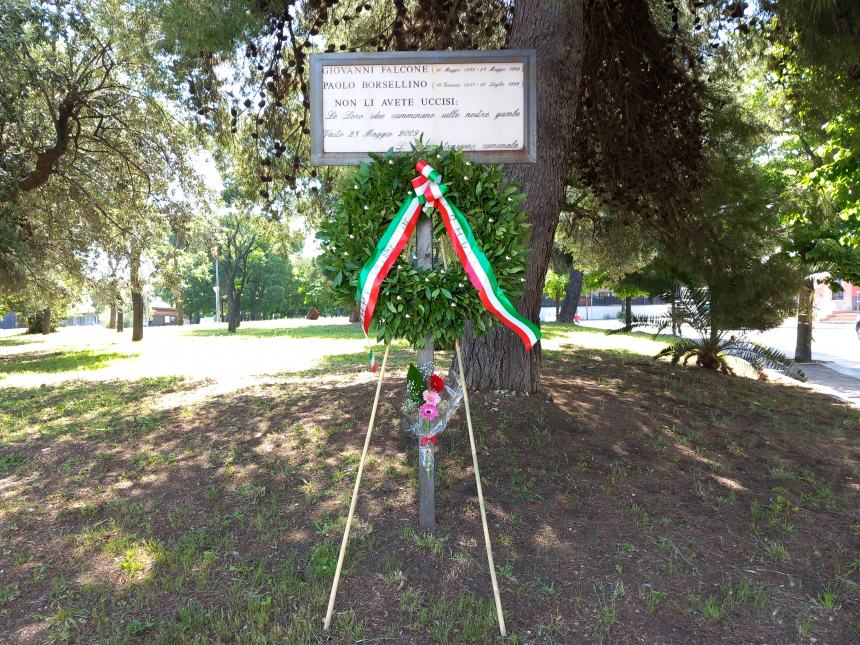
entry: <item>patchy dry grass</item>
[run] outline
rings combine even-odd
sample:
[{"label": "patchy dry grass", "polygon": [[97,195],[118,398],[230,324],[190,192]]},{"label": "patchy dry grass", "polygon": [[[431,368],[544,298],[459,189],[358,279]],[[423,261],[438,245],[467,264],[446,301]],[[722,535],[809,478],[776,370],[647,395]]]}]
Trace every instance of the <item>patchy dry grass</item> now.
[{"label": "patchy dry grass", "polygon": [[4,358],[0,363],[0,373],[47,373],[66,372],[80,370],[97,370],[105,367],[113,360],[132,358],[137,355],[114,352],[100,352],[88,350],[45,353],[28,353]]},{"label": "patchy dry grass", "polygon": [[[524,398],[475,394],[476,427],[500,584],[512,642],[760,642],[857,642],[860,638],[860,413],[802,388],[724,376],[652,362],[647,338],[618,338],[610,348],[604,335],[562,330],[546,353],[542,395]],[[193,392],[196,382],[168,377],[90,383],[75,380],[36,388],[0,388],[0,640],[7,642],[82,641],[89,642],[313,642],[323,640],[322,620],[374,386],[365,369],[364,352],[328,357],[313,371],[284,373],[285,382],[264,384],[183,406],[163,407],[160,401]],[[395,642],[494,642],[498,641],[468,447],[462,421],[447,430],[439,450],[436,534],[416,531],[416,445],[399,431],[397,416],[409,353],[397,348],[392,356],[392,378],[384,393],[337,605],[333,641],[389,639]],[[250,336],[247,343],[279,342]]]},{"label": "patchy dry grass", "polygon": [[[358,325],[329,324],[331,325],[320,324],[311,326],[290,326],[282,327],[240,326],[234,336],[249,338],[266,338],[285,337],[302,339],[306,338],[321,339],[364,339],[364,335]],[[185,333],[189,336],[201,336],[205,337],[230,335],[225,328],[194,329]]]}]

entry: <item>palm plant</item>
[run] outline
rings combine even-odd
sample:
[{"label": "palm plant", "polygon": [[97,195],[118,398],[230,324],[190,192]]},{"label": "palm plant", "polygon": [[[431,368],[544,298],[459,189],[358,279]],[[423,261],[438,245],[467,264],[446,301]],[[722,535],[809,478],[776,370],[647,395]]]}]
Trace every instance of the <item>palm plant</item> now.
[{"label": "palm plant", "polygon": [[682,329],[686,326],[696,332],[694,337],[675,337],[655,358],[670,357],[673,365],[682,362],[686,365],[694,359],[697,366],[727,374],[735,374],[728,361],[730,357],[744,361],[761,377],[765,377],[765,369],[775,370],[800,381],[806,381],[806,377],[790,358],[778,351],[750,340],[743,335],[720,330],[715,320],[710,291],[704,287],[686,287],[675,284],[666,295],[674,299],[675,305],[667,315],[648,317],[634,317],[633,328],[656,327],[655,337],[670,327]]}]

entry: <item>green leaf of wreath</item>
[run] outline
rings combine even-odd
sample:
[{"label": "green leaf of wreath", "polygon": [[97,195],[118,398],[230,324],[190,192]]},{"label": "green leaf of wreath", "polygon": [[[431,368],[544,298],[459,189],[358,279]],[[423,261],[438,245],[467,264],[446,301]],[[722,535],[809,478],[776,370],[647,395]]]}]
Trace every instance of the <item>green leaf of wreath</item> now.
[{"label": "green leaf of wreath", "polygon": [[[342,196],[333,206],[332,217],[321,225],[318,235],[323,251],[320,264],[339,302],[345,306],[353,305],[359,270],[369,256],[404,200],[411,197],[411,180],[416,176],[415,163],[423,158],[440,172],[449,189],[448,199],[462,211],[473,230],[476,242],[493,265],[501,288],[513,303],[521,296],[524,273],[528,262],[528,223],[521,206],[523,199],[516,187],[508,185],[499,166],[471,162],[462,152],[418,143],[409,153],[371,155],[371,162],[357,166],[341,184]],[[414,265],[414,236],[381,285],[374,323],[378,339],[388,341],[401,338],[421,347],[429,332],[440,347],[452,346],[455,339],[462,337],[466,319],[472,322],[476,333],[486,333],[497,321],[485,308],[455,255],[440,217],[432,214],[434,242],[434,267],[428,270],[418,270]],[[442,253],[447,257],[448,269],[443,268]]]}]

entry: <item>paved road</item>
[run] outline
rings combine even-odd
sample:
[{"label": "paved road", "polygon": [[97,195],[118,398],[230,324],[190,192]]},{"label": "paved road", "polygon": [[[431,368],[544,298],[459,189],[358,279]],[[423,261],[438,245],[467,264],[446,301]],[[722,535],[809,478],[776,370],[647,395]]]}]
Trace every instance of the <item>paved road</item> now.
[{"label": "paved road", "polygon": [[[855,333],[854,326],[850,324],[821,324],[813,331],[813,360],[824,362],[828,367],[846,375],[860,379],[860,340]],[[796,328],[793,321],[778,328],[754,335],[756,339],[762,343],[773,347],[793,358],[796,338]]]},{"label": "paved road", "polygon": [[[813,332],[813,357],[814,363],[801,366],[811,385],[814,389],[849,402],[860,408],[860,340],[857,336],[853,324],[825,324],[818,326]],[[758,341],[776,348],[790,356],[794,355],[796,332],[794,325],[785,325],[779,328],[755,335]]]},{"label": "paved road", "polygon": [[802,364],[802,368],[808,379],[808,384],[815,390],[846,401],[860,408],[860,378],[856,378],[830,368],[830,364],[816,363]]}]

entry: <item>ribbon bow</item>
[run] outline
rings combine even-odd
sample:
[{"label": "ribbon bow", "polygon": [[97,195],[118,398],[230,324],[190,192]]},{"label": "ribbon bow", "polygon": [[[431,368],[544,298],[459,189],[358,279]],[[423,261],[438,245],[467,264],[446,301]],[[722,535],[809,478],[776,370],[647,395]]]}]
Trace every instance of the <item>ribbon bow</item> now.
[{"label": "ribbon bow", "polygon": [[449,189],[441,181],[441,175],[422,159],[415,165],[420,175],[411,181],[415,195],[405,201],[377,244],[374,251],[360,272],[356,296],[359,305],[362,328],[367,335],[375,309],[381,284],[405,246],[416,224],[421,210],[438,209],[453,247],[472,284],[476,289],[485,308],[520,337],[528,351],[541,337],[539,329],[516,310],[499,286],[494,272],[486,256],[476,243],[472,230],[462,212],[444,198]]},{"label": "ribbon bow", "polygon": [[435,446],[438,440],[436,435],[429,436],[425,435],[420,438],[420,446],[425,446],[429,444]]},{"label": "ribbon bow", "polygon": [[422,160],[416,164],[416,169],[422,174],[412,180],[412,184],[418,200],[426,210],[435,207],[437,203],[448,191],[447,185],[441,183],[441,174],[424,161]]}]

